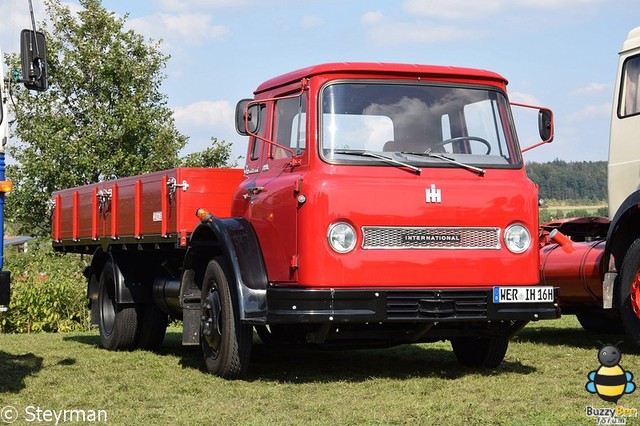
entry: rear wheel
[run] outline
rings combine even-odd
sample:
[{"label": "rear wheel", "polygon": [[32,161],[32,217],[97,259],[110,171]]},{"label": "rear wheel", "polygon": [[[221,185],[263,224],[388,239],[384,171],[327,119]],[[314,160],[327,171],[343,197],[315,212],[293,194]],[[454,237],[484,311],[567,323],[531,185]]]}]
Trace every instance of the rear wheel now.
[{"label": "rear wheel", "polygon": [[640,239],[637,239],[629,248],[624,258],[620,275],[618,289],[620,315],[627,336],[635,345],[640,346]]},{"label": "rear wheel", "polygon": [[134,305],[121,305],[116,302],[116,288],[115,275],[118,271],[117,266],[109,260],[104,266],[100,276],[99,287],[98,305],[99,309],[99,325],[101,345],[105,348],[111,350],[129,350],[135,348],[138,328],[138,316]]},{"label": "rear wheel", "polygon": [[620,334],[624,333],[623,327],[620,318],[613,315],[610,315],[601,308],[593,308],[595,309],[583,310],[576,312],[576,316],[579,322],[585,331],[592,333],[601,333]]},{"label": "rear wheel", "polygon": [[463,365],[478,368],[496,368],[504,359],[508,346],[509,338],[505,336],[493,336],[495,337],[482,338],[464,337],[451,339],[451,344],[455,355],[458,361]]},{"label": "rear wheel", "polygon": [[227,379],[235,379],[242,378],[246,373],[250,357],[253,327],[241,324],[237,304],[234,300],[228,280],[223,268],[217,260],[211,260],[207,266],[204,276],[201,299],[202,318],[200,329],[200,338],[207,370],[211,373]]},{"label": "rear wheel", "polygon": [[139,318],[141,318],[140,333],[138,340],[138,347],[145,350],[155,350],[160,347],[164,339],[168,322],[168,315],[153,304],[146,304],[138,306],[139,314]]}]

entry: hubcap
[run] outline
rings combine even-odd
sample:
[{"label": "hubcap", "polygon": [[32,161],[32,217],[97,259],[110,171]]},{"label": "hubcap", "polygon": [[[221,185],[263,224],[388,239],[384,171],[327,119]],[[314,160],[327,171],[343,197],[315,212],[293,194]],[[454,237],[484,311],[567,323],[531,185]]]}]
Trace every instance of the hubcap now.
[{"label": "hubcap", "polygon": [[632,283],[630,293],[631,306],[637,318],[640,319],[640,271],[638,271]]},{"label": "hubcap", "polygon": [[215,354],[220,348],[222,337],[221,310],[221,303],[218,291],[214,288],[212,288],[209,293],[202,306],[201,328],[201,335]]}]

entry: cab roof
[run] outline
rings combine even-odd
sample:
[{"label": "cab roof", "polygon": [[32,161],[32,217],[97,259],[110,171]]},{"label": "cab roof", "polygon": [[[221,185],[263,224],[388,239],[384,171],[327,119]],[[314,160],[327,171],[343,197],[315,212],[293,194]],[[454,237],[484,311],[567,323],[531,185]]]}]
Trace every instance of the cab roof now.
[{"label": "cab roof", "polygon": [[255,92],[256,94],[261,92],[279,87],[299,81],[304,78],[308,78],[323,74],[356,74],[378,76],[390,75],[420,78],[449,78],[491,81],[506,85],[508,81],[502,76],[494,72],[480,69],[446,66],[414,64],[370,62],[342,62],[338,63],[327,63],[315,65],[300,69],[272,78],[259,85]]}]

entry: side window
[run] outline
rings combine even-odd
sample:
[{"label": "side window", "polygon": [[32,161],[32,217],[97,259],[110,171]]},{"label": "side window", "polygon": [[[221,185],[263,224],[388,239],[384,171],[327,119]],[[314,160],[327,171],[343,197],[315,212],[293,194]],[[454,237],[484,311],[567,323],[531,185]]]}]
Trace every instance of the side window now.
[{"label": "side window", "polygon": [[497,102],[493,100],[484,100],[479,102],[467,104],[464,108],[464,117],[469,137],[485,141],[481,143],[472,143],[473,139],[470,139],[469,150],[471,154],[485,154],[498,155],[507,157],[505,138],[503,131],[504,127],[498,108]]},{"label": "side window", "polygon": [[640,55],[626,60],[623,66],[620,97],[618,114],[621,118],[640,113]]},{"label": "side window", "polygon": [[[280,145],[290,148],[298,155],[304,152],[306,145],[306,94],[301,96],[283,99],[276,102],[274,115],[275,119],[275,135],[274,142]],[[272,158],[277,159],[291,156],[291,153],[281,148],[272,145],[270,156]]]},{"label": "side window", "polygon": [[[262,139],[254,137],[250,138],[252,144],[250,160],[256,160],[260,157],[264,143]],[[265,136],[264,134],[266,126],[266,105],[262,104],[260,107],[260,112],[259,125],[258,129],[256,133],[261,136]]]}]

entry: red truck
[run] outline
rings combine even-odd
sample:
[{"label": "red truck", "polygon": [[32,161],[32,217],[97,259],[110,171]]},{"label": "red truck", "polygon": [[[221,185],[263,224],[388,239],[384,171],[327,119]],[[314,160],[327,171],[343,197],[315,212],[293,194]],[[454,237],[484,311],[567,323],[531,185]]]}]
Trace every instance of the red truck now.
[{"label": "red truck", "polygon": [[[382,347],[405,343],[450,340],[457,359],[464,365],[493,368],[503,361],[510,337],[530,321],[559,318],[557,288],[539,285],[539,250],[534,238],[538,228],[538,195],[536,186],[527,178],[503,77],[488,71],[452,67],[374,63],[333,63],[309,67],[274,78],[257,87],[253,98],[240,101],[236,109],[236,130],[249,138],[245,170],[180,168],[54,192],[55,206],[52,227],[53,246],[60,251],[93,254],[87,277],[93,322],[99,326],[102,345],[108,349],[156,348],[164,337],[168,315],[183,320],[183,345],[201,345],[208,371],[226,378],[243,377],[249,363],[254,327],[265,344],[306,344],[327,347]],[[541,140],[548,143],[553,137],[552,111],[537,107]]]},{"label": "red truck", "polygon": [[544,224],[541,228],[541,278],[543,283],[561,287],[560,303],[563,313],[575,314],[586,330],[596,332],[625,332],[629,341],[640,347],[640,147],[638,143],[640,132],[640,26],[630,31],[619,54],[619,60],[610,127],[608,171],[608,196],[609,218],[577,218]]}]

